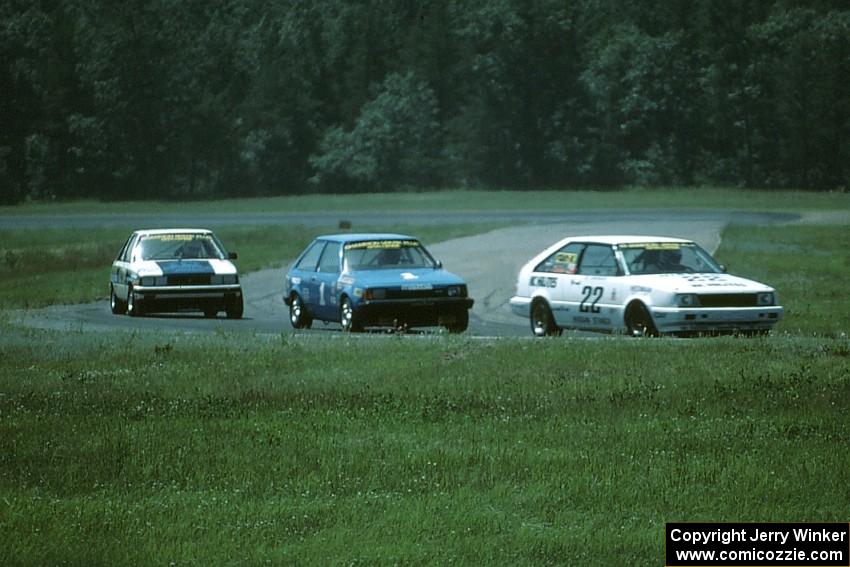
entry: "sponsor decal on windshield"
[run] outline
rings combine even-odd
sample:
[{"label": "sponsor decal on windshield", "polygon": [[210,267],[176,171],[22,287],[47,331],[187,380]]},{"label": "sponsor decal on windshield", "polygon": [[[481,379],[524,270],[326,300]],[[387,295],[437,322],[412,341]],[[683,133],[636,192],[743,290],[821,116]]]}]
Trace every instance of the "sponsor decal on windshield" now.
[{"label": "sponsor decal on windshield", "polygon": [[344,248],[346,250],[369,249],[398,249],[404,247],[419,247],[420,245],[418,241],[410,240],[376,240],[372,241],[355,242],[346,244]]},{"label": "sponsor decal on windshield", "polygon": [[180,241],[189,241],[197,239],[201,239],[212,240],[211,236],[207,234],[197,234],[187,233],[185,234],[179,233],[177,234],[165,234],[147,235],[143,236],[141,240]]},{"label": "sponsor decal on windshield", "polygon": [[617,248],[624,249],[628,249],[633,248],[651,250],[678,250],[687,247],[693,247],[694,243],[663,242],[647,242],[645,243],[633,243],[619,244]]}]

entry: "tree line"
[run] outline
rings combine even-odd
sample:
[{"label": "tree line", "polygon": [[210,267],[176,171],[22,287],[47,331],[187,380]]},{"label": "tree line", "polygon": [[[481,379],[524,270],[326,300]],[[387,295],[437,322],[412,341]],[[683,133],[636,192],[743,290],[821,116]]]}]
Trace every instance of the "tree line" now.
[{"label": "tree line", "polygon": [[48,199],[196,198],[461,187],[510,188],[618,187],[628,185],[713,185],[845,191],[850,177],[850,13],[846,0],[442,0],[427,3],[402,0],[99,0],[8,0],[0,5],[0,194],[2,203]]}]

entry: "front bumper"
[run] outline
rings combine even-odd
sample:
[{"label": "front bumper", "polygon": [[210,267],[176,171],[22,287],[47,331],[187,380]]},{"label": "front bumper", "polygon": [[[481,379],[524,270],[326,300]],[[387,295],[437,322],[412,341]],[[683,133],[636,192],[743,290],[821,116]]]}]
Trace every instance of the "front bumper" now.
[{"label": "front bumper", "polygon": [[230,284],[232,285],[200,286],[134,286],[135,300],[144,304],[146,310],[165,310],[187,308],[202,308],[206,306],[215,306],[224,307],[228,302],[242,299],[241,284]]},{"label": "front bumper", "polygon": [[699,332],[749,330],[757,331],[770,329],[783,318],[784,310],[781,306],[767,306],[763,307],[701,308],[688,308],[676,307],[672,308],[652,307],[650,311],[655,325],[659,332]]},{"label": "front bumper", "polygon": [[453,322],[474,305],[474,299],[467,297],[447,298],[388,299],[361,301],[354,307],[355,314],[364,325],[382,325],[392,326],[400,324],[405,324],[411,326],[431,326]]}]

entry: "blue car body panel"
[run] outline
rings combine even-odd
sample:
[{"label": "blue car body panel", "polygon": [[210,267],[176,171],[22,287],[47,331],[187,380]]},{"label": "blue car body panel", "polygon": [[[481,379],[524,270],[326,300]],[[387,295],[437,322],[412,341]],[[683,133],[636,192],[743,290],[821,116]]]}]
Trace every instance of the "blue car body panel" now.
[{"label": "blue car body panel", "polygon": [[[348,299],[359,319],[366,325],[395,325],[401,322],[409,326],[425,326],[436,325],[461,316],[465,319],[474,302],[468,295],[466,285],[462,278],[443,269],[413,236],[388,233],[321,235],[305,249],[286,274],[284,285],[284,300],[288,306],[295,295],[299,296],[312,318],[328,321],[340,321],[340,303],[343,297]],[[360,244],[385,242],[393,243],[400,241],[403,245],[421,250],[434,265],[430,267],[400,267],[370,269],[352,269],[347,266],[347,246],[356,247]]]}]

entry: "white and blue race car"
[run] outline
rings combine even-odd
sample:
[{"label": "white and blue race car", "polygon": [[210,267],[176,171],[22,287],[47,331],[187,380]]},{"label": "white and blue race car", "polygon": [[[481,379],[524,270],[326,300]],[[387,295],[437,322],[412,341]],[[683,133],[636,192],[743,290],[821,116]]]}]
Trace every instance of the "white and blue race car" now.
[{"label": "white and blue race car", "polygon": [[512,312],[528,319],[534,336],[559,335],[563,329],[615,332],[624,332],[632,336],[729,332],[756,334],[766,333],[782,318],[783,312],[774,289],[761,283],[729,274],[703,249],[692,241],[675,238],[640,236],[588,236],[565,238],[534,257],[519,271],[516,295],[509,300]]},{"label": "white and blue race car", "polygon": [[228,253],[215,235],[207,229],[151,229],[136,231],[132,233],[113,262],[110,275],[110,306],[113,314],[127,313],[132,316],[155,312],[172,312],[186,310],[200,310],[207,317],[215,317],[219,311],[225,311],[228,318],[241,318],[243,314],[243,297],[237,269],[232,261],[238,257],[235,253]]}]

